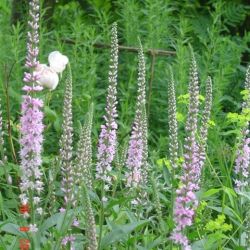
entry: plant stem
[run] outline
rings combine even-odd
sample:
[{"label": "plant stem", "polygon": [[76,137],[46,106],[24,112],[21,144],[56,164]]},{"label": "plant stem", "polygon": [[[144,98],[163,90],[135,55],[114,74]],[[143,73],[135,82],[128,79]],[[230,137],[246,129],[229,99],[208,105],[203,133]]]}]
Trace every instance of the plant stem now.
[{"label": "plant stem", "polygon": [[101,191],[101,206],[99,220],[99,233],[98,246],[98,250],[102,249],[101,248],[101,242],[103,230],[104,216],[104,204],[103,199],[105,195],[104,184],[104,182],[102,182]]}]

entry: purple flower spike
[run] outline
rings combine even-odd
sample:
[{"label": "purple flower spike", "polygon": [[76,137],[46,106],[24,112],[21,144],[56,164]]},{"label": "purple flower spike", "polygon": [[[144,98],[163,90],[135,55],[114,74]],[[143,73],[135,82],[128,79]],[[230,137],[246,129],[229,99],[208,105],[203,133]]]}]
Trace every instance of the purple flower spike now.
[{"label": "purple flower spike", "polygon": [[107,102],[105,110],[107,114],[104,116],[105,124],[101,126],[101,132],[99,136],[96,172],[97,170],[96,177],[97,179],[101,179],[105,184],[104,188],[107,192],[111,185],[111,178],[110,174],[112,170],[112,166],[111,165],[114,159],[116,149],[117,139],[117,124],[116,119],[118,115],[117,112],[117,81],[118,59],[118,46],[117,29],[117,25],[115,22],[112,27],[111,34],[111,54],[109,76],[109,82],[107,98]]},{"label": "purple flower spike", "polygon": [[[208,122],[210,118],[210,114],[212,105],[212,81],[209,76],[206,85],[206,94],[205,105],[201,121],[201,127],[198,131],[199,93],[198,76],[196,61],[192,51],[192,60],[190,73],[189,96],[189,107],[185,131],[186,129],[186,135],[184,147],[184,154],[183,173],[180,179],[181,182],[179,187],[176,191],[176,195],[174,211],[175,228],[172,233],[171,238],[175,243],[180,245],[183,249],[187,250],[191,249],[188,239],[185,234],[186,229],[193,224],[193,220],[198,203],[198,200],[195,193],[199,190],[201,173],[205,160],[205,152],[208,130]],[[178,139],[172,140],[175,143],[172,143],[170,152],[173,163],[176,161],[176,147],[174,147]],[[171,133],[176,133],[175,123],[172,123],[170,128],[173,132]],[[200,141],[197,137],[197,131],[200,136]],[[174,109],[169,114],[175,114]],[[171,87],[170,92],[171,94]]]},{"label": "purple flower spike", "polygon": [[[27,50],[26,65],[29,69],[29,72],[24,72],[24,82],[31,84],[23,86],[23,90],[28,93],[23,96],[23,101],[21,107],[21,123],[20,127],[21,137],[20,141],[21,147],[20,153],[21,163],[21,171],[22,171],[20,187],[21,191],[20,199],[22,204],[27,204],[29,200],[30,195],[36,193],[39,195],[43,189],[42,174],[40,169],[42,162],[41,156],[43,139],[42,135],[44,128],[42,121],[43,119],[43,113],[41,110],[43,107],[43,103],[41,99],[35,98],[31,95],[34,92],[43,90],[40,86],[35,86],[35,82],[39,77],[34,71],[39,62],[38,62],[37,58],[39,51],[38,47],[39,39],[38,27],[39,15],[39,0],[31,0],[29,6],[30,4],[29,16],[30,14]],[[38,196],[35,203],[33,200],[33,209],[35,212],[35,204],[37,207],[38,211],[40,211],[38,204],[40,200]],[[30,215],[26,213],[25,216],[27,217]]]},{"label": "purple flower spike", "polygon": [[147,165],[148,150],[147,139],[147,118],[145,105],[146,99],[145,73],[145,61],[141,44],[140,43],[139,55],[138,53],[139,62],[138,69],[139,67],[138,76],[138,83],[137,98],[135,118],[133,124],[132,131],[129,143],[128,153],[128,157],[126,162],[128,170],[126,174],[126,182],[127,187],[136,187],[142,184],[146,184],[147,178],[147,170],[148,172]]},{"label": "purple flower spike", "polygon": [[[250,185],[249,181],[250,173],[249,174],[250,168],[250,148],[249,127],[249,120],[248,122],[247,120],[242,129],[241,138],[241,139],[237,152],[237,156],[236,158],[234,171],[236,175],[235,183],[237,192],[243,191],[247,188],[246,187]],[[245,88],[246,91],[248,91],[247,96],[244,101],[242,105],[242,112],[244,115],[244,112],[250,109],[250,66],[249,66],[246,73]]]},{"label": "purple flower spike", "polygon": [[181,183],[180,187],[176,190],[177,197],[175,201],[174,218],[176,226],[172,234],[171,239],[177,244],[181,245],[185,249],[191,249],[187,238],[184,232],[187,227],[192,225],[193,222],[194,212],[198,204],[197,197],[196,199],[195,191],[198,190],[198,183],[200,174],[200,170],[198,148],[198,144],[196,139],[197,127],[198,112],[199,104],[199,95],[198,78],[197,67],[195,59],[193,55],[190,73],[189,96],[190,96],[189,107],[186,125],[186,135],[184,149],[185,149],[183,169],[183,174],[181,178]]}]

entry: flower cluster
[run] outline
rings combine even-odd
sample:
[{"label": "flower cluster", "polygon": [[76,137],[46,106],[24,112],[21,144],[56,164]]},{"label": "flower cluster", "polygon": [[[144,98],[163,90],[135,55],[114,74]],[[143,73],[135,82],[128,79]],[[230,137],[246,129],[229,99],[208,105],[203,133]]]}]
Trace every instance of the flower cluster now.
[{"label": "flower cluster", "polygon": [[[117,114],[117,81],[118,59],[118,46],[117,29],[117,25],[115,22],[112,27],[111,34],[111,54],[109,76],[109,83],[107,97],[107,102],[105,110],[107,114],[104,116],[105,124],[101,126],[101,132],[99,136],[96,172],[97,170],[96,177],[97,179],[101,179],[105,184],[104,188],[107,192],[111,184],[111,178],[110,173],[112,169],[111,165],[114,159],[116,149],[117,133],[117,124],[116,120]],[[102,198],[105,200],[107,199],[104,197]]]},{"label": "flower cluster", "polygon": [[[199,133],[200,137],[199,146],[199,167],[201,171],[205,161],[206,156],[205,158],[206,145],[208,133],[208,123],[210,118],[212,103],[212,81],[211,77],[208,77],[206,83],[206,92],[205,105],[202,116],[200,129]],[[198,179],[200,179],[199,176]]]},{"label": "flower cluster", "polygon": [[74,190],[74,170],[72,161],[73,147],[72,148],[73,140],[73,132],[72,109],[72,78],[70,66],[66,78],[66,86],[64,95],[63,114],[62,133],[60,141],[60,153],[61,169],[63,178],[62,179],[61,190],[63,190],[65,203],[68,204],[75,203]]},{"label": "flower cluster", "polygon": [[[25,66],[33,70],[39,65],[39,62],[37,58],[39,53],[39,47],[38,49],[39,39],[39,31],[38,33],[39,25],[39,0],[33,0],[29,2],[30,7],[29,12],[30,20],[28,21],[29,29],[28,33],[27,52],[26,61]],[[31,73],[25,73],[24,78],[24,82],[35,83],[38,78],[38,77],[32,70]]]},{"label": "flower cluster", "polygon": [[[67,236],[65,236],[62,240],[62,245],[66,246],[69,242],[70,245],[74,243],[75,239],[75,236],[71,235]],[[72,247],[69,249],[73,250],[75,248]]]},{"label": "flower cluster", "polygon": [[[242,191],[246,188],[245,187],[249,186],[250,168],[250,148],[249,127],[249,122],[248,120],[242,129],[241,137],[241,141],[237,151],[237,156],[236,158],[234,171],[237,177],[237,179],[235,179],[236,191]],[[246,112],[245,111],[250,109],[250,66],[249,66],[246,73],[245,88],[245,89],[248,93],[242,105],[242,113]]]},{"label": "flower cluster", "polygon": [[139,55],[138,54],[139,61],[138,84],[137,97],[136,110],[135,117],[132,129],[132,131],[129,143],[128,153],[128,157],[126,163],[127,167],[129,171],[126,173],[127,187],[137,186],[143,183],[147,178],[147,169],[141,169],[147,165],[147,156],[148,152],[147,145],[147,119],[145,105],[146,94],[145,85],[145,61],[142,47],[140,44]]},{"label": "flower cluster", "polygon": [[[41,155],[43,138],[42,134],[43,132],[44,126],[42,122],[43,118],[43,113],[41,110],[43,106],[43,102],[38,98],[34,98],[31,94],[34,92],[41,91],[43,87],[34,85],[39,78],[39,74],[35,72],[35,68],[39,65],[37,58],[39,51],[38,47],[39,39],[38,31],[39,25],[38,26],[39,16],[39,0],[30,1],[30,11],[29,9],[30,20],[28,23],[30,27],[30,31],[28,33],[28,38],[26,63],[25,65],[29,68],[29,72],[24,72],[24,82],[29,83],[29,85],[25,85],[22,90],[28,93],[23,96],[23,101],[21,107],[21,123],[20,127],[21,137],[20,141],[21,147],[20,153],[21,163],[21,171],[22,171],[20,187],[21,191],[20,197],[22,205],[27,205],[30,196],[33,196],[31,201],[33,204],[33,210],[36,206],[36,212],[41,215],[42,211],[42,208],[38,207],[40,200],[40,194],[43,189],[42,174],[40,167],[42,163]],[[26,212],[24,216],[28,217],[30,213]]]},{"label": "flower cluster", "polygon": [[175,86],[173,74],[172,70],[170,68],[170,72],[171,78],[168,85],[168,109],[169,129],[169,142],[170,140],[169,146],[170,162],[173,169],[177,169],[178,151],[178,129],[176,113],[176,103],[175,90]]},{"label": "flower cluster", "polygon": [[235,166],[234,170],[237,175],[241,177],[239,179],[235,179],[236,191],[239,192],[245,190],[243,189],[249,185],[249,180],[248,182],[249,177],[250,155],[250,138],[247,138],[249,131],[250,130],[246,129],[243,132],[243,138],[241,143],[238,149],[237,153],[237,157],[235,162]]},{"label": "flower cluster", "polygon": [[92,158],[92,152],[91,133],[92,129],[93,111],[93,103],[90,108],[89,113],[87,114],[85,123],[81,130],[81,133],[78,145],[78,147],[75,166],[76,184],[85,183],[88,189],[92,189],[92,176],[91,172]]},{"label": "flower cluster", "polygon": [[[40,166],[42,162],[41,157],[42,145],[43,139],[42,134],[44,127],[42,122],[43,114],[40,109],[43,107],[43,102],[37,98],[33,98],[26,94],[23,98],[22,108],[21,127],[20,129],[22,136],[20,140],[21,145],[22,145],[20,153],[21,159],[22,181],[20,185],[21,190],[23,193],[21,196],[22,204],[26,204],[28,200],[27,194],[26,193],[30,190],[36,190],[39,195],[42,190],[43,184],[41,180],[42,172],[41,174]],[[41,200],[38,196],[33,202],[37,203]]]},{"label": "flower cluster", "polygon": [[206,102],[202,120],[202,127],[200,131],[202,138],[200,144],[196,137],[198,130],[199,94],[198,77],[197,67],[194,55],[192,53],[192,61],[190,73],[189,96],[189,107],[186,125],[186,135],[184,147],[185,152],[184,156],[183,173],[180,179],[182,183],[176,191],[177,196],[175,201],[174,218],[176,226],[172,234],[171,238],[176,244],[180,244],[185,250],[191,249],[187,238],[184,232],[187,227],[192,225],[196,207],[197,207],[198,203],[195,192],[199,190],[199,186],[201,170],[205,160],[205,146],[207,138],[207,134],[208,122],[210,114],[212,98],[211,78],[208,79],[207,84]]},{"label": "flower cluster", "polygon": [[49,67],[45,64],[38,64],[35,69],[35,70],[34,74],[39,75],[39,79],[36,80],[38,84],[51,90],[53,90],[57,87],[59,80],[59,78],[58,73],[62,73],[65,69],[65,68],[68,63],[68,59],[69,58],[64,55],[63,55],[58,51],[53,51],[48,55]]}]

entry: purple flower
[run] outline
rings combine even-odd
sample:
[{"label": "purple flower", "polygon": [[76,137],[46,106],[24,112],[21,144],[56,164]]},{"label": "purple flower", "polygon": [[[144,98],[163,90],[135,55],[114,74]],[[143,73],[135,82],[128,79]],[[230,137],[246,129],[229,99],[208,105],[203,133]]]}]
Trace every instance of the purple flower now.
[{"label": "purple flower", "polygon": [[[40,166],[42,162],[41,155],[43,138],[42,134],[44,127],[42,122],[43,116],[41,109],[43,107],[43,103],[40,99],[25,95],[23,98],[22,108],[21,125],[20,132],[21,130],[21,137],[20,141],[21,147],[20,153],[21,159],[21,167],[22,173],[20,186],[22,193],[26,193],[34,189],[39,195],[43,188],[43,184],[41,181],[42,172],[41,174]],[[23,199],[26,198],[22,196]]]},{"label": "purple flower", "polygon": [[[199,190],[200,177],[202,168],[205,160],[205,151],[208,129],[208,120],[209,122],[212,103],[212,82],[209,76],[206,85],[206,96],[205,105],[201,122],[201,126],[199,131],[200,135],[200,141],[197,139],[198,125],[199,97],[198,75],[196,61],[192,51],[192,60],[190,73],[189,96],[189,106],[185,130],[186,132],[186,136],[184,146],[184,155],[183,172],[180,178],[181,183],[176,191],[176,195],[174,211],[174,215],[175,227],[171,236],[171,239],[177,244],[181,245],[185,249],[191,249],[187,238],[185,234],[186,228],[192,225],[196,209],[198,205],[198,200],[196,197],[195,192]],[[171,164],[175,164],[177,154],[176,150],[177,146],[177,139],[174,137],[174,143],[172,143],[170,152],[173,163]],[[177,133],[175,121],[170,127],[174,134]],[[172,116],[175,113],[175,108],[170,112]],[[173,95],[172,91],[170,86],[171,95]]]},{"label": "purple flower", "polygon": [[[28,35],[27,50],[26,63],[26,67],[34,70],[37,65],[38,67],[39,62],[37,58],[39,53],[38,43],[39,45],[39,34],[38,30],[39,26],[39,0],[33,0],[29,2],[30,8],[29,12],[30,20],[29,22],[28,20],[29,28]],[[25,76],[26,82],[34,83],[37,79],[35,75],[34,75],[32,71],[31,74],[26,73]]]},{"label": "purple flower", "polygon": [[65,236],[62,240],[62,245],[66,246],[68,243],[73,244],[75,240],[75,237],[72,235],[68,235],[70,236]]},{"label": "purple flower", "polygon": [[[241,134],[239,146],[237,152],[237,153],[234,170],[236,177],[235,182],[236,188],[235,188],[237,192],[244,191],[245,188],[250,185],[249,181],[250,173],[249,174],[250,164],[250,148],[249,127],[249,121],[246,121],[242,129]],[[242,112],[244,115],[244,112],[250,109],[250,66],[249,66],[246,73],[245,88],[246,91],[248,91],[247,96],[244,101],[242,105]]]},{"label": "purple flower", "polygon": [[76,219],[74,219],[72,225],[76,227],[78,227],[80,224],[78,220]]},{"label": "purple flower", "polygon": [[[33,0],[29,2],[30,8],[29,13],[30,17],[29,26],[27,47],[26,66],[30,71],[24,73],[24,82],[29,84],[22,88],[27,94],[23,95],[23,101],[21,105],[21,111],[20,128],[21,136],[20,141],[21,147],[20,151],[21,165],[21,181],[20,185],[21,193],[20,198],[22,204],[27,204],[29,197],[32,197],[36,192],[38,197],[43,189],[42,174],[40,167],[42,163],[41,155],[42,149],[44,124],[42,122],[43,118],[43,114],[42,110],[43,106],[43,102],[41,99],[33,97],[34,92],[42,91],[42,87],[34,85],[39,78],[39,76],[35,71],[35,69],[39,63],[37,58],[39,51],[38,47],[39,39],[38,25],[39,19],[39,0]],[[36,202],[30,201],[33,202],[33,214],[36,209],[34,206],[38,206],[38,198]],[[25,217],[30,216],[26,212]]]},{"label": "purple flower", "polygon": [[96,172],[97,170],[96,177],[97,179],[101,179],[105,184],[108,190],[111,184],[111,180],[110,173],[112,169],[111,165],[115,156],[117,139],[117,124],[116,119],[118,115],[117,112],[117,80],[118,58],[118,47],[117,30],[117,26],[115,22],[112,27],[111,36],[111,54],[109,76],[109,82],[107,98],[107,102],[105,110],[107,114],[104,116],[105,124],[101,126],[101,132],[99,136]]},{"label": "purple flower", "polygon": [[146,184],[147,174],[147,168],[142,169],[144,165],[147,166],[147,156],[148,152],[147,145],[147,118],[145,108],[146,97],[145,82],[145,63],[142,46],[140,44],[139,55],[138,53],[139,63],[138,82],[137,99],[135,115],[134,122],[130,139],[129,144],[128,153],[128,157],[126,163],[128,170],[126,174],[127,187],[137,186],[143,183]]}]

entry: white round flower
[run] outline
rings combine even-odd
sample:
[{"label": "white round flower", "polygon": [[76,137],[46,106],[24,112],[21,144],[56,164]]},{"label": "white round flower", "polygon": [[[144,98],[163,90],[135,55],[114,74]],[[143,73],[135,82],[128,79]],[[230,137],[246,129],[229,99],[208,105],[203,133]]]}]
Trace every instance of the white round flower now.
[{"label": "white round flower", "polygon": [[63,72],[65,68],[68,63],[68,57],[62,54],[58,51],[54,51],[49,54],[48,59],[50,67],[51,68],[56,72],[59,73]]},{"label": "white round flower", "polygon": [[34,233],[38,231],[37,225],[35,224],[30,224],[29,226],[29,230],[30,232],[34,232]]},{"label": "white round flower", "polygon": [[39,79],[37,81],[38,84],[42,86],[51,89],[49,90],[53,90],[57,87],[59,80],[58,74],[52,69],[46,65],[44,64],[39,64],[36,69],[35,72],[39,75]]}]

